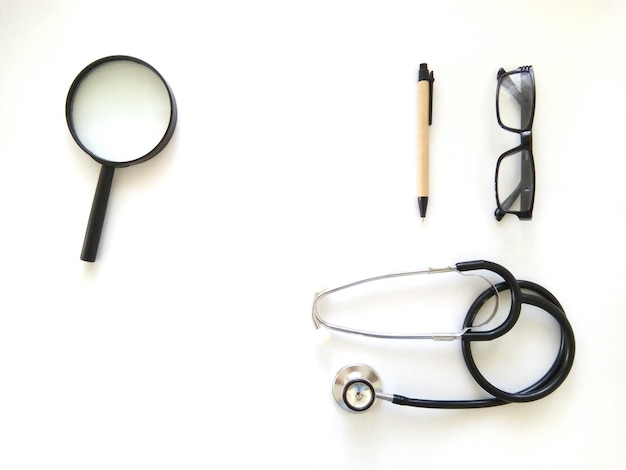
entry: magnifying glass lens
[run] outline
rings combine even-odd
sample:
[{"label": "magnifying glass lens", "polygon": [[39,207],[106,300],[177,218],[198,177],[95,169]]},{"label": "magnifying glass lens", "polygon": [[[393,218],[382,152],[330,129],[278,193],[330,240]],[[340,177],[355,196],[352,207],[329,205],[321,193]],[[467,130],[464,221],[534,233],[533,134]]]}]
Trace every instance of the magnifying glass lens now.
[{"label": "magnifying glass lens", "polygon": [[97,66],[84,77],[76,89],[72,105],[73,126],[76,137],[85,148],[100,159],[116,163],[135,160],[151,152],[163,138],[170,124],[172,106],[168,90],[161,77],[150,68],[130,60],[113,60]]}]

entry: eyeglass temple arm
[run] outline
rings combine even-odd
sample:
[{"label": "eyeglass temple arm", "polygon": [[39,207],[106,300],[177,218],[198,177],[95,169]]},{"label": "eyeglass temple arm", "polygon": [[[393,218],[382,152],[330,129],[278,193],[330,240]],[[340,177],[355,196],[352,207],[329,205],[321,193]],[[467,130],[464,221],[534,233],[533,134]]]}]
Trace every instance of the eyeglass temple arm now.
[{"label": "eyeglass temple arm", "polygon": [[505,87],[512,97],[514,97],[519,104],[523,106],[523,105],[526,100],[523,93],[518,89],[516,85],[510,77],[509,75],[505,75],[501,80],[501,85]]},{"label": "eyeglass temple arm", "polygon": [[522,185],[521,180],[520,182],[510,195],[503,201],[502,201],[500,205],[502,210],[505,211],[509,210],[517,198],[520,196],[521,192]]},{"label": "eyeglass temple arm", "polygon": [[527,82],[529,81],[523,74],[521,83],[522,89],[521,93],[522,101],[517,100],[520,104],[521,110],[521,126],[527,126],[531,121],[532,107],[532,101],[530,97],[532,96],[531,84]]}]

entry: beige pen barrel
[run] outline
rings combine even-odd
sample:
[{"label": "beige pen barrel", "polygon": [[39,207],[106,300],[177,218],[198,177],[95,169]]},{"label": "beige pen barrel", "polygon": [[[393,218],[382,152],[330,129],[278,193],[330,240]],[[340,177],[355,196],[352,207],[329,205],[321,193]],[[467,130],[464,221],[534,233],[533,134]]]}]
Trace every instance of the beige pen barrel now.
[{"label": "beige pen barrel", "polygon": [[426,80],[421,80],[417,82],[417,178],[417,198],[429,197],[429,114],[430,92],[430,82]]}]

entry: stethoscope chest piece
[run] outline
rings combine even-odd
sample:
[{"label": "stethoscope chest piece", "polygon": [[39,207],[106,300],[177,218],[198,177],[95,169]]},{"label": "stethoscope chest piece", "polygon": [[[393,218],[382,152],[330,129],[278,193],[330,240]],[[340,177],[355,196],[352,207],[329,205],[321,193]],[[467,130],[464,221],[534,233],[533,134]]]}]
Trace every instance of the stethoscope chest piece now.
[{"label": "stethoscope chest piece", "polygon": [[347,411],[356,413],[365,411],[371,408],[374,404],[376,400],[376,394],[382,391],[382,387],[381,380],[376,372],[369,366],[362,364],[352,364],[342,368],[336,375],[332,387],[333,396],[337,404],[343,409]]}]

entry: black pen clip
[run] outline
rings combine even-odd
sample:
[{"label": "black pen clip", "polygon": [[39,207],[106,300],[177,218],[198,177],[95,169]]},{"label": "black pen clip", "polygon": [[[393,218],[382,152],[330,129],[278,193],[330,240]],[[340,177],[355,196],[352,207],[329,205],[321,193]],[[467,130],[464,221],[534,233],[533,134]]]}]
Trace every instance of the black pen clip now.
[{"label": "black pen clip", "polygon": [[429,75],[429,125],[432,125],[432,120],[433,100],[433,91],[434,87],[433,85],[435,80],[433,71],[431,71]]},{"label": "black pen clip", "polygon": [[434,72],[428,70],[428,67],[426,63],[421,63],[418,73],[418,81],[429,81],[429,125],[432,125],[433,94]]}]

